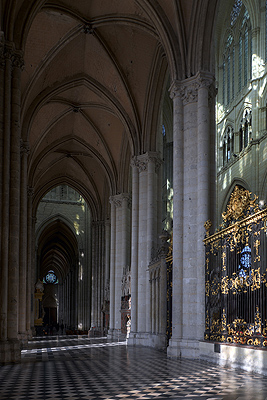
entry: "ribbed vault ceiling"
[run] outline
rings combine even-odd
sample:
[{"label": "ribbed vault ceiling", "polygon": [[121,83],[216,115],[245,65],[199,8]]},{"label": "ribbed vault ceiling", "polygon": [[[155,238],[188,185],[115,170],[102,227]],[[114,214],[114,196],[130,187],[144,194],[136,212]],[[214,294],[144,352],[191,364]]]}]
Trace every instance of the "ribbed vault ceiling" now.
[{"label": "ribbed vault ceiling", "polygon": [[[15,42],[16,48],[22,50],[25,65],[22,75],[22,112],[21,119],[23,140],[29,143],[30,148],[28,169],[29,185],[34,188],[36,206],[44,194],[54,186],[64,182],[81,193],[90,206],[94,218],[101,215],[110,195],[127,191],[130,157],[151,150],[156,150],[156,135],[159,128],[159,112],[164,86],[169,74],[172,80],[194,74],[198,67],[194,54],[202,61],[201,48],[194,50],[202,40],[205,25],[197,26],[199,37],[195,37],[194,20],[200,11],[203,15],[203,23],[215,7],[217,1],[135,0],[26,0],[8,1],[2,0],[4,5],[7,39]],[[186,43],[192,42],[192,47],[189,53]]]}]

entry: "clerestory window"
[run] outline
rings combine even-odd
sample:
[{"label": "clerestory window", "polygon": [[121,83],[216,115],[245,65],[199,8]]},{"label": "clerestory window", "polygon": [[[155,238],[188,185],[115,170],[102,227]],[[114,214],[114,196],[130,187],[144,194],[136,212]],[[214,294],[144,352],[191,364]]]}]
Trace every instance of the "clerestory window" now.
[{"label": "clerestory window", "polygon": [[252,68],[252,45],[251,24],[248,12],[241,0],[236,0],[235,2],[230,16],[229,27],[225,35],[225,39],[221,54],[222,83],[221,90],[221,98],[223,106],[228,106],[233,99],[241,92],[242,88],[247,86],[251,78]]}]

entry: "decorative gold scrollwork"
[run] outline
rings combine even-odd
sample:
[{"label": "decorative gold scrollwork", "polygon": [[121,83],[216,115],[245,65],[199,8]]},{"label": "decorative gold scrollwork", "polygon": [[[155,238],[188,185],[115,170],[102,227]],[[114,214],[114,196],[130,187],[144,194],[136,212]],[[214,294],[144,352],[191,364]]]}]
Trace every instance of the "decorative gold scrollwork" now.
[{"label": "decorative gold scrollwork", "polygon": [[225,223],[227,222],[236,221],[242,217],[244,217],[246,212],[249,208],[254,208],[254,212],[258,211],[258,207],[255,203],[257,199],[256,195],[252,201],[250,198],[251,192],[242,188],[238,186],[235,186],[233,193],[231,195],[229,202],[227,206],[227,210],[222,215],[222,217]]},{"label": "decorative gold scrollwork", "polygon": [[206,221],[204,225],[204,227],[206,231],[206,236],[209,237],[210,235],[210,229],[212,225],[211,221],[210,219]]}]

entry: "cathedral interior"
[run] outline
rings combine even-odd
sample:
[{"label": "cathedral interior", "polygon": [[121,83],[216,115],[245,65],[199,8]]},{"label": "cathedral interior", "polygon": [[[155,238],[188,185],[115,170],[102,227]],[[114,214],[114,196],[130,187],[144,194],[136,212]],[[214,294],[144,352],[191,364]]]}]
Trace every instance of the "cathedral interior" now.
[{"label": "cathedral interior", "polygon": [[124,343],[130,351],[163,351],[167,360],[188,362],[213,363],[214,368],[240,368],[247,372],[267,375],[267,4],[265,0],[32,0],[0,0],[0,258],[0,364],[24,363],[26,350],[37,337],[44,340],[55,335],[97,341],[100,337],[108,343]]}]

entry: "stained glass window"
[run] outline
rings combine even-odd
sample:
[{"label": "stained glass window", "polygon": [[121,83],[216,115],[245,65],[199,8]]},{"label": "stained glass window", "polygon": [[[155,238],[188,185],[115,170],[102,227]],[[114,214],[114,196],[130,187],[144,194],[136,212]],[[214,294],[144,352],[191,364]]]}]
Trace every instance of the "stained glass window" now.
[{"label": "stained glass window", "polygon": [[229,53],[227,60],[227,104],[231,103],[230,102],[230,81],[231,83],[230,74],[230,70],[231,58]]},{"label": "stained glass window", "polygon": [[244,85],[248,84],[247,83],[248,77],[248,28],[246,27],[244,42]]},{"label": "stained glass window", "polygon": [[242,49],[242,38],[240,35],[239,42],[239,68],[238,85],[238,90],[241,91],[242,85],[242,52],[243,54]]},{"label": "stained glass window", "polygon": [[240,13],[240,12],[242,5],[242,0],[236,0],[233,6],[233,8],[231,12],[230,19],[231,17],[231,26],[233,26],[237,19]]},{"label": "stained glass window", "polygon": [[235,49],[233,46],[232,55],[232,99],[234,99],[235,93]]},{"label": "stained glass window", "polygon": [[54,271],[53,270],[49,270],[45,277],[43,278],[43,282],[49,284],[57,284],[58,282],[57,276],[56,275]]}]

